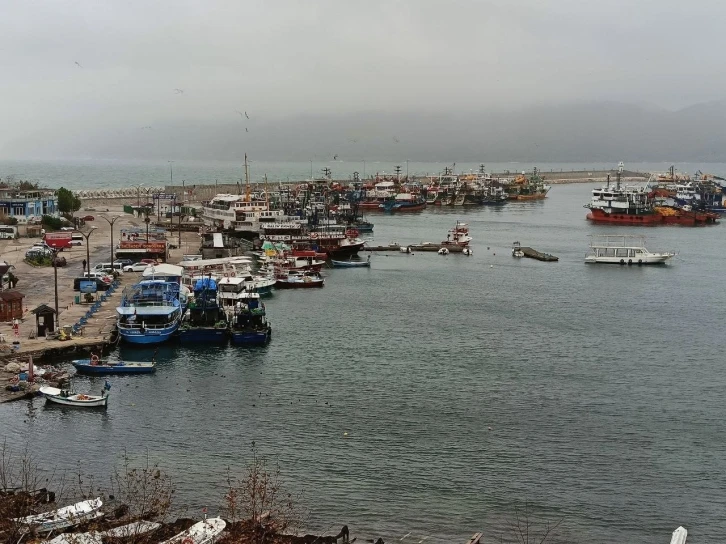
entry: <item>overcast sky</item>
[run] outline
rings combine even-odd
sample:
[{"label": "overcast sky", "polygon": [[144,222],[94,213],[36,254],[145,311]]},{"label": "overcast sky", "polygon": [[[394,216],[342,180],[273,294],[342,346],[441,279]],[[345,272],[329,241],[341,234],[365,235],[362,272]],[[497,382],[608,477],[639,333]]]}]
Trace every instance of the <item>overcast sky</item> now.
[{"label": "overcast sky", "polygon": [[[110,137],[116,132],[174,122],[226,122],[233,118],[246,125],[303,114],[379,111],[474,111],[514,109],[535,104],[609,100],[676,109],[700,102],[723,99],[726,86],[722,57],[726,2],[709,0],[687,2],[671,0],[266,0],[194,1],[80,0],[64,1],[6,0],[0,4],[0,123],[0,156],[10,158],[17,153],[37,156],[36,142],[70,139],[89,131]],[[247,111],[252,120],[246,121],[234,110]]]}]

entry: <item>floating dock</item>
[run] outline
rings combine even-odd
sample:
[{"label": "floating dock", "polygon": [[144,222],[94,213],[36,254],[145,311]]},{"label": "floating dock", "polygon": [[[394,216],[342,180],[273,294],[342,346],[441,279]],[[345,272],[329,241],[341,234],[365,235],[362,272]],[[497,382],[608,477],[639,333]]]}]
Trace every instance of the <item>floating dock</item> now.
[{"label": "floating dock", "polygon": [[524,257],[535,259],[540,261],[551,262],[556,262],[560,259],[553,255],[547,253],[543,253],[532,248],[523,246],[516,248],[522,252]]},{"label": "floating dock", "polygon": [[380,252],[389,251],[401,251],[406,252],[405,249],[409,248],[411,252],[419,251],[432,252],[438,252],[440,249],[445,248],[449,250],[449,252],[454,253],[462,252],[465,247],[455,245],[427,243],[421,244],[412,244],[407,246],[403,246],[399,244],[392,244],[384,246],[364,246],[361,251],[376,251]]}]

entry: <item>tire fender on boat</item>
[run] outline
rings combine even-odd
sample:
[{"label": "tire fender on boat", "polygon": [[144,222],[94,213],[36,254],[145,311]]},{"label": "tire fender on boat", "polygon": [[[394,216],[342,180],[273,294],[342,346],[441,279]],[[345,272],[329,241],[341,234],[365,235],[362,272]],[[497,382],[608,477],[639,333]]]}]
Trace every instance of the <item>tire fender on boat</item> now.
[{"label": "tire fender on boat", "polygon": [[633,263],[632,259],[629,259],[628,261],[628,265],[632,265]]},{"label": "tire fender on boat", "polygon": [[637,264],[640,266],[641,264],[642,266],[642,259],[639,259]]},{"label": "tire fender on boat", "polygon": [[621,265],[625,265],[625,260],[623,259],[621,259],[619,264]]}]

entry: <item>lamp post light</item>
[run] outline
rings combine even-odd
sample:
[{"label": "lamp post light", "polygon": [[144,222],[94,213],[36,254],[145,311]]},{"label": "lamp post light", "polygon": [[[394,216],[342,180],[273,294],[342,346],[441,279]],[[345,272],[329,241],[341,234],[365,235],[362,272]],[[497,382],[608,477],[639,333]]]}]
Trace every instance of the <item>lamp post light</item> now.
[{"label": "lamp post light", "polygon": [[168,162],[170,166],[170,185],[174,186],[173,185],[173,163],[176,161],[170,160],[166,162]]},{"label": "lamp post light", "polygon": [[114,223],[122,216],[117,216],[112,219],[110,219],[104,216],[101,216],[105,221],[109,223],[111,232],[110,231],[111,249],[111,259],[112,267],[113,269],[114,257],[114,252],[115,248],[114,246],[113,229]]},{"label": "lamp post light", "polygon": [[91,235],[98,227],[92,226],[88,232],[86,233],[81,232],[82,236],[84,236],[86,242],[87,254],[87,270],[90,276],[90,254],[89,239]]},{"label": "lamp post light", "polygon": [[58,300],[58,288],[57,265],[57,257],[58,249],[54,248],[52,257],[53,261],[54,275],[54,294],[55,316],[55,330],[57,331],[60,327],[59,323]]}]

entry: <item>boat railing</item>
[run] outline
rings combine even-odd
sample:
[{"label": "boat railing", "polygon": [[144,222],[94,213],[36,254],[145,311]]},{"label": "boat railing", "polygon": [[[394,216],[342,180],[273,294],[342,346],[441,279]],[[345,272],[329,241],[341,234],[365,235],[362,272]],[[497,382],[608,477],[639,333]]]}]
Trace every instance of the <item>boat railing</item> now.
[{"label": "boat railing", "polygon": [[120,329],[133,330],[139,329],[137,330],[158,330],[165,329],[171,327],[176,323],[173,322],[171,323],[162,324],[146,323],[117,323],[117,327]]},{"label": "boat railing", "polygon": [[173,299],[168,301],[146,301],[142,300],[138,301],[122,300],[120,307],[127,308],[138,308],[161,307],[165,307],[176,308],[179,304],[178,300]]}]

